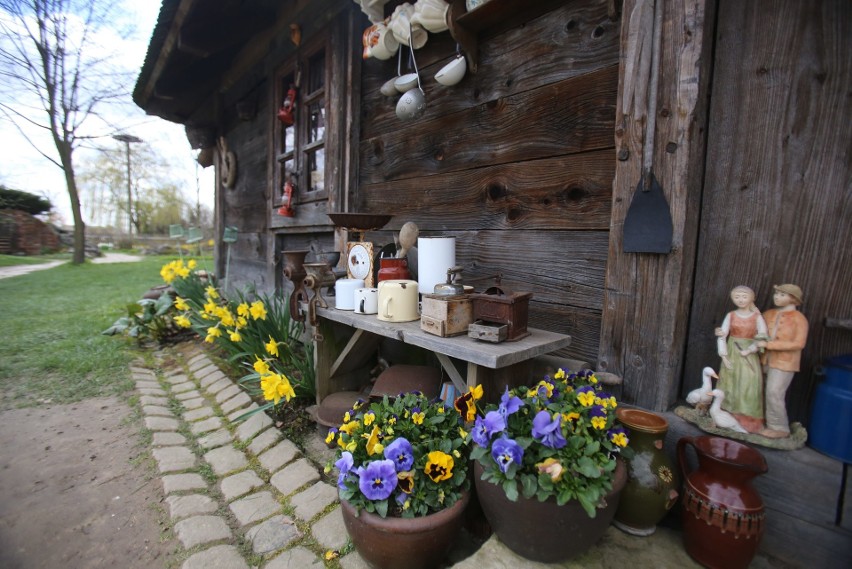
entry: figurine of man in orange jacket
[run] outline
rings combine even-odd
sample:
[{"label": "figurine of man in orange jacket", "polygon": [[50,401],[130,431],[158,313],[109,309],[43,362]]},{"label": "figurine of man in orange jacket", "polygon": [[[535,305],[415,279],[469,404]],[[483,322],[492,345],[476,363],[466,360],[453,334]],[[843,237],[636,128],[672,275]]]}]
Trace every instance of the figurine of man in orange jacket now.
[{"label": "figurine of man in orange jacket", "polygon": [[774,285],[773,300],[776,308],[765,311],[763,315],[768,328],[769,341],[758,341],[758,347],[765,348],[763,362],[766,373],[765,398],[765,415],[766,427],[759,433],[768,438],[789,438],[790,430],[786,408],[785,395],[794,375],[800,368],[801,353],[806,342],[808,331],[808,321],[796,307],[802,304],[803,296],[801,288],[793,284]]}]

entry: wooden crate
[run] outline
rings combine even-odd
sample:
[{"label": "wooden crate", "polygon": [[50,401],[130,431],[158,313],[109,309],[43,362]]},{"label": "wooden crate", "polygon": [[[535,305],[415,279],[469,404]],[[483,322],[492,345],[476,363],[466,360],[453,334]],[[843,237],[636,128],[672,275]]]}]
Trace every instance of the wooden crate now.
[{"label": "wooden crate", "polygon": [[473,309],[470,298],[466,295],[456,295],[448,296],[425,294],[422,299],[421,316],[421,330],[442,337],[454,336],[467,333],[468,327],[472,320]]}]

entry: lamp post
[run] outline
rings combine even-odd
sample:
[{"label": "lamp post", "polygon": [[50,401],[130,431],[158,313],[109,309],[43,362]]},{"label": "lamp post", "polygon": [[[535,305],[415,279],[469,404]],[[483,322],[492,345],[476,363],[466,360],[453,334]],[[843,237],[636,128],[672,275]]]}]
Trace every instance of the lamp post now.
[{"label": "lamp post", "polygon": [[130,151],[130,143],[139,143],[143,142],[142,139],[132,135],[126,134],[119,134],[111,136],[113,139],[125,143],[126,149],[126,168],[127,186],[128,208],[128,235],[132,235],[132,195],[131,174]]}]

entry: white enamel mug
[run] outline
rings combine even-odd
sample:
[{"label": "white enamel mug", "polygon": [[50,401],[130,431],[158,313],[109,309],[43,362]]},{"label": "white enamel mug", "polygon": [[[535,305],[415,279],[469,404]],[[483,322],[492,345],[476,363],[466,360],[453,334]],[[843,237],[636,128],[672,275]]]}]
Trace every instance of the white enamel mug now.
[{"label": "white enamel mug", "polygon": [[335,308],[341,310],[354,310],[355,306],[354,300],[355,292],[358,288],[363,288],[365,283],[363,279],[359,279],[341,278],[336,281],[335,286]]},{"label": "white enamel mug", "polygon": [[354,312],[358,314],[376,314],[378,311],[378,288],[359,288],[355,290],[354,297]]}]

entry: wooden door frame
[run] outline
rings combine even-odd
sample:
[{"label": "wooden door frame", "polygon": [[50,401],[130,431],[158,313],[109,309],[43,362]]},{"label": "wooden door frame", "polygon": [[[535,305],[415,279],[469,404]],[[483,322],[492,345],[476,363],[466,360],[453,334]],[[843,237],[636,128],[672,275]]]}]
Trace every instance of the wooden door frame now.
[{"label": "wooden door frame", "polygon": [[632,67],[632,75],[627,77],[626,50],[631,12],[641,0],[625,0],[622,9],[621,60],[615,132],[616,162],[599,356],[597,369],[623,376],[623,397],[627,402],[656,411],[663,411],[676,401],[683,366],[689,313],[692,298],[706,141],[707,108],[716,4],[714,0],[693,0],[664,3],[661,56],[657,107],[654,143],[654,171],[664,190],[672,215],[674,228],[673,249],[671,254],[623,253],[623,226],[625,217],[642,170],[647,105],[644,100],[625,105],[624,84],[646,83],[648,78],[638,76],[639,66]]}]

